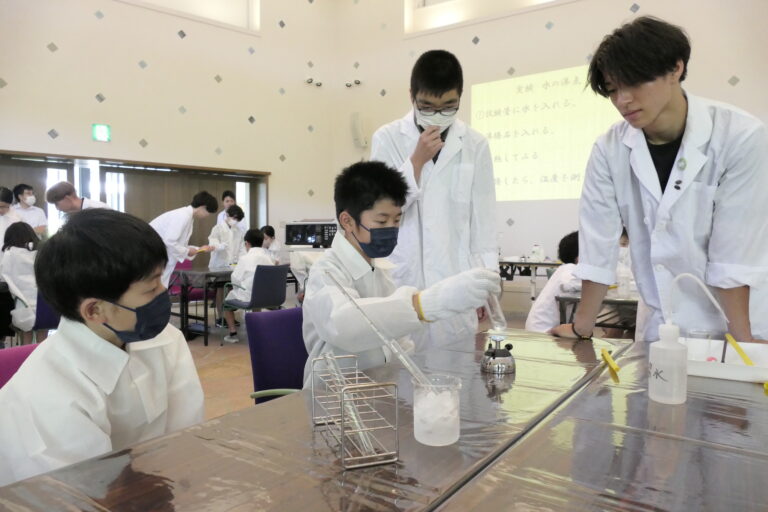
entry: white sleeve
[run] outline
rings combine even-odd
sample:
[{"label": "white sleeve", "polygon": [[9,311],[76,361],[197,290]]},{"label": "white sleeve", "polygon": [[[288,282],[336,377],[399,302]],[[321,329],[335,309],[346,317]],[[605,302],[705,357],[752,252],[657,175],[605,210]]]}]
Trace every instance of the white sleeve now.
[{"label": "white sleeve", "polygon": [[[316,328],[320,338],[341,351],[354,353],[381,347],[381,341],[372,333],[372,329],[359,312],[337,288],[331,279],[312,268],[303,305],[303,311]],[[357,290],[350,286],[345,286],[346,291],[355,298],[358,304],[382,333],[393,339],[397,339],[422,328],[412,304],[412,297],[418,290],[412,287],[399,287],[390,296],[380,297],[360,298]]]},{"label": "white sleeve", "polygon": [[408,190],[405,203],[402,210],[405,211],[421,196],[421,191],[414,177],[414,169],[409,155],[400,154],[396,144],[385,128],[381,128],[375,132],[372,138],[370,159],[383,162],[399,171],[405,180],[408,186]]},{"label": "white sleeve", "polygon": [[208,240],[209,244],[214,248],[214,251],[219,251],[226,250],[228,246],[226,242],[221,239],[219,226],[217,223],[212,229],[209,235]]},{"label": "white sleeve", "polygon": [[485,267],[496,272],[499,272],[498,251],[496,236],[496,226],[495,211],[496,207],[495,186],[493,167],[490,149],[487,141],[483,139],[476,156],[472,188],[471,206],[470,253],[481,258]]},{"label": "white sleeve", "polygon": [[619,240],[622,229],[622,222],[616,198],[615,190],[608,163],[598,141],[593,147],[585,174],[585,180],[579,204],[579,262],[573,274],[581,279],[607,285],[616,283],[616,267],[618,259]]},{"label": "white sleeve", "polygon": [[175,334],[177,338],[173,346],[176,351],[175,356],[175,366],[171,380],[168,385],[168,400],[167,423],[166,431],[170,432],[182,429],[202,422],[204,418],[204,395],[197,371],[187,343],[181,332],[177,330]]},{"label": "white sleeve", "polygon": [[724,160],[725,169],[715,193],[712,231],[708,246],[708,260],[706,272],[707,284],[722,288],[732,288],[746,285],[753,287],[764,281],[768,275],[768,203],[765,199],[765,194],[768,189],[768,135],[765,125],[760,125],[757,129],[750,132],[744,139],[730,144],[734,154],[733,158]]},{"label": "white sleeve", "polygon": [[189,244],[189,239],[185,236],[187,232],[188,222],[186,218],[179,215],[173,217],[170,221],[166,223],[164,231],[162,235],[169,253],[169,256],[180,262],[188,258]]}]

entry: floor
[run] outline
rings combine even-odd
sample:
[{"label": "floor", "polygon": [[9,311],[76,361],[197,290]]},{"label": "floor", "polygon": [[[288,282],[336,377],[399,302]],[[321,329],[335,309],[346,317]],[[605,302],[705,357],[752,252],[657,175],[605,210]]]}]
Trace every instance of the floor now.
[{"label": "floor", "polygon": [[[230,412],[253,406],[253,400],[249,398],[249,393],[253,391],[253,385],[249,353],[244,323],[239,329],[239,343],[233,344],[225,343],[221,346],[221,340],[228,333],[226,328],[214,328],[209,336],[209,346],[204,346],[202,337],[191,340],[189,344],[205,394],[206,408],[206,419],[214,418]],[[525,321],[525,314],[507,311],[504,302],[502,304],[510,327],[522,328]],[[289,293],[285,307],[294,307],[296,303],[295,296]]]}]

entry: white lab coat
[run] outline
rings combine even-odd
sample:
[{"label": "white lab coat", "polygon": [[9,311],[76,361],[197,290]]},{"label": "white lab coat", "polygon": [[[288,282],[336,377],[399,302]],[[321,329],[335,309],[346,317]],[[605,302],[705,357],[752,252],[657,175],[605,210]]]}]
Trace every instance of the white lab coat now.
[{"label": "white lab coat", "polygon": [[549,279],[544,287],[537,297],[530,310],[525,323],[525,330],[545,333],[560,324],[560,315],[556,297],[560,295],[578,293],[581,289],[581,280],[573,275],[576,265],[572,263],[560,265]]},{"label": "white lab coat", "polygon": [[[24,248],[12,247],[3,252],[3,256],[0,265],[0,270],[3,280],[8,283],[9,290],[14,297],[22,300],[29,307],[36,308],[36,303],[38,290],[34,272],[34,262],[38,251],[31,251]],[[17,301],[16,307],[21,308],[25,306]]]},{"label": "white lab coat", "polygon": [[245,248],[243,240],[244,232],[236,225],[232,227],[225,223],[220,223],[213,227],[209,236],[209,243],[214,249],[210,256],[209,267],[211,269],[227,267],[236,263],[241,255],[245,254]]},{"label": "white lab coat", "polygon": [[267,249],[275,264],[279,264],[282,263],[282,257],[281,253],[283,252],[284,248],[283,244],[279,240],[275,238],[270,245],[271,246]]},{"label": "white lab coat", "polygon": [[226,300],[236,300],[250,302],[253,288],[253,282],[257,267],[260,265],[265,265],[270,266],[274,265],[273,261],[266,249],[259,247],[252,247],[248,252],[240,257],[237,265],[231,275],[231,281],[234,286],[232,290],[226,295]]},{"label": "white lab coat", "polygon": [[418,332],[422,327],[412,303],[412,297],[419,290],[408,286],[396,287],[389,274],[392,264],[385,259],[373,259],[373,268],[344,237],[343,232],[335,234],[331,247],[310,268],[303,307],[303,338],[309,357],[305,366],[305,388],[311,385],[312,360],[327,351],[331,351],[336,355],[357,355],[358,367],[364,369],[384,364],[391,355],[360,313],[337,287],[326,272],[330,273],[358,303],[376,326],[384,335],[397,340],[406,351],[413,350],[413,341],[406,335]]},{"label": "white lab coat", "polygon": [[15,212],[23,222],[25,222],[34,228],[37,228],[41,226],[47,226],[47,218],[44,211],[40,208],[35,206],[30,206],[26,208],[22,207],[22,205],[18,203],[12,206]]},{"label": "white lab coat", "polygon": [[[673,303],[669,299],[671,280],[685,271],[694,274],[711,286],[726,288],[750,285],[750,313],[753,336],[768,337],[768,301],[766,279],[768,275],[768,202],[764,199],[768,184],[768,137],[765,126],[759,120],[733,107],[688,95],[688,113],[684,137],[666,190],[663,195],[643,132],[624,122],[617,123],[595,143],[588,165],[580,204],[579,261],[575,274],[581,278],[608,285],[614,282],[622,222],[628,231],[633,271],[641,297],[648,309],[638,313],[637,339],[651,341],[658,339],[658,325],[664,321],[662,305],[674,307],[673,321],[683,329],[707,329],[720,336],[726,329],[725,323],[701,291],[690,282],[680,282],[682,293]],[[675,180],[681,180],[680,191],[674,188]]]},{"label": "white lab coat", "polygon": [[177,263],[189,259],[193,260],[194,256],[188,256],[190,238],[192,233],[194,221],[192,205],[188,205],[162,214],[151,221],[150,224],[164,241],[168,255],[168,261],[162,276],[162,283],[167,288],[174,269]]},{"label": "white lab coat", "polygon": [[81,210],[94,208],[113,209],[109,205],[103,202],[94,199],[88,198],[83,198],[82,201]]},{"label": "white lab coat", "polygon": [[127,344],[123,350],[102,339],[82,323],[62,318],[59,328],[29,356],[15,375],[0,391],[0,486],[65,466],[196,424],[203,420],[203,391],[186,341],[180,331],[169,324],[155,339]]},{"label": "white lab coat", "polygon": [[[405,117],[379,128],[372,137],[371,159],[384,162],[400,171],[408,184],[409,188],[401,220],[397,246],[389,258],[395,265],[392,276],[397,284],[424,289],[447,277],[457,274],[472,267],[472,256],[480,257],[487,268],[498,271],[495,217],[495,193],[492,160],[487,140],[460,120],[456,120],[450,128],[444,145],[436,163],[429,161],[423,167],[419,184],[415,182],[411,158],[420,135],[411,110]],[[417,343],[418,350],[424,350],[456,335],[475,333],[478,319],[473,311],[467,313],[429,324],[429,329],[425,331],[425,343]]]}]

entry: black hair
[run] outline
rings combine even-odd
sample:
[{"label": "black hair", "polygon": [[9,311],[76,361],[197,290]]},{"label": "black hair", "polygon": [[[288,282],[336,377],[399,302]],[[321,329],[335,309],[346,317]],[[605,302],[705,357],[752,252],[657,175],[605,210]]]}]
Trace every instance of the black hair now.
[{"label": "black hair", "polygon": [[30,225],[24,222],[16,222],[7,227],[5,234],[2,249],[3,252],[12,247],[23,248],[29,250],[36,250],[38,245],[39,239],[34,230]]},{"label": "black hair", "polygon": [[0,186],[0,202],[4,202],[10,204],[14,203],[13,202],[13,196],[14,198],[12,191],[6,187]]},{"label": "black hair", "polygon": [[578,231],[571,232],[560,240],[558,248],[558,258],[564,263],[575,263],[579,253],[578,244]]},{"label": "black hair", "polygon": [[244,213],[241,207],[237,205],[233,205],[228,207],[226,211],[227,216],[235,218],[239,223],[244,217]]},{"label": "black hair", "polygon": [[206,191],[202,191],[195,194],[190,205],[194,208],[205,206],[206,210],[210,213],[215,213],[218,209],[218,201],[211,194]]},{"label": "black hair", "polygon": [[261,230],[255,229],[249,229],[244,236],[244,241],[249,243],[251,247],[262,247],[264,240],[264,236]]},{"label": "black hair", "polygon": [[460,97],[463,91],[463,75],[462,68],[457,58],[450,52],[443,50],[432,50],[424,53],[418,58],[412,70],[410,85],[412,100],[416,97],[417,93],[421,92],[438,97],[452,90],[456,89]]},{"label": "black hair", "polygon": [[168,257],[164,242],[155,230],[143,220],[128,214],[113,210],[96,208],[80,211],[70,215],[68,220],[55,235],[42,245],[35,262],[35,276],[39,290],[51,306],[63,316],[72,320],[84,322],[78,308],[84,299],[95,298],[116,303],[133,283],[146,279],[167,263]]},{"label": "black hair", "polygon": [[263,234],[271,238],[275,238],[275,231],[273,227],[269,225],[264,225],[266,226],[262,226],[260,230],[261,230]]},{"label": "black hair", "polygon": [[23,194],[28,190],[34,190],[32,186],[25,184],[22,183],[15,186],[13,190],[13,196],[15,201],[20,202],[19,197],[19,196]]},{"label": "black hair", "polygon": [[588,72],[588,83],[594,92],[605,97],[610,96],[605,82],[609,78],[614,85],[636,86],[642,83],[652,81],[674,70],[678,61],[682,61],[684,67],[680,79],[681,83],[685,78],[691,50],[689,39],[682,28],[668,23],[655,17],[642,16],[629,23],[625,24],[603,39],[591,60]]},{"label": "black hair", "polygon": [[362,212],[371,209],[378,200],[385,199],[390,199],[398,206],[404,206],[408,187],[402,174],[381,161],[362,161],[354,164],[344,169],[335,179],[334,196],[337,220],[344,210],[359,224]]},{"label": "black hair", "polygon": [[227,197],[231,197],[234,201],[236,198],[234,192],[233,192],[230,190],[225,190],[222,194],[221,198],[223,202]]}]

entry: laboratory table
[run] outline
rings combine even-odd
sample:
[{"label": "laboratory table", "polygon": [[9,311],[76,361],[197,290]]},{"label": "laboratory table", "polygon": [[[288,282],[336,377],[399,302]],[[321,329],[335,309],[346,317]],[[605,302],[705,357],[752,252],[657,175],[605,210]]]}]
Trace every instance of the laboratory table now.
[{"label": "laboratory table", "polygon": [[684,405],[664,405],[649,400],[647,394],[648,368],[646,343],[636,343],[621,359],[617,383],[605,372],[591,382],[572,400],[557,410],[441,506],[441,511],[494,510],[548,511],[740,511],[766,511],[768,506],[768,398],[759,384],[689,377],[687,401]]},{"label": "laboratory table", "polygon": [[[606,296],[603,300],[603,307],[596,319],[595,326],[603,328],[611,328],[627,330],[631,331],[635,330],[638,305],[638,298],[622,298]],[[560,295],[555,297],[559,310],[560,324],[572,323],[576,309],[580,301],[580,295]]]},{"label": "laboratory table", "polygon": [[394,363],[367,371],[378,382],[393,381],[399,385],[400,455],[397,463],[344,471],[322,436],[312,429],[309,391],[303,391],[220,417],[194,427],[21,482],[0,489],[0,510],[111,510],[115,511],[210,510],[340,511],[359,510],[384,511],[433,509],[509,448],[539,422],[601,372],[603,364],[596,355],[604,347],[618,355],[631,345],[628,340],[599,340],[580,342],[510,329],[509,336],[517,362],[517,374],[505,377],[484,376],[478,369],[487,340],[484,335],[445,344],[449,348],[414,357],[426,372],[448,373],[462,377],[460,413],[461,433],[458,443],[440,448],[418,444],[413,438],[412,389],[409,377],[401,366]]},{"label": "laboratory table", "polygon": [[529,261],[522,259],[512,259],[508,258],[499,261],[500,274],[503,279],[508,280],[513,280],[516,271],[521,276],[530,276],[530,294],[532,302],[536,297],[536,281],[538,268],[553,269],[558,267],[563,263],[551,261]]},{"label": "laboratory table", "polygon": [[[180,287],[180,328],[187,339],[196,334],[203,334],[204,346],[208,345],[209,326],[208,321],[208,292],[222,286],[231,280],[232,268],[226,268],[200,270],[186,269],[178,269],[173,271],[169,287],[175,285]],[[201,288],[203,292],[203,316],[189,314],[190,293],[191,288]],[[190,325],[189,320],[198,320],[202,322],[199,326],[195,324]]]}]

